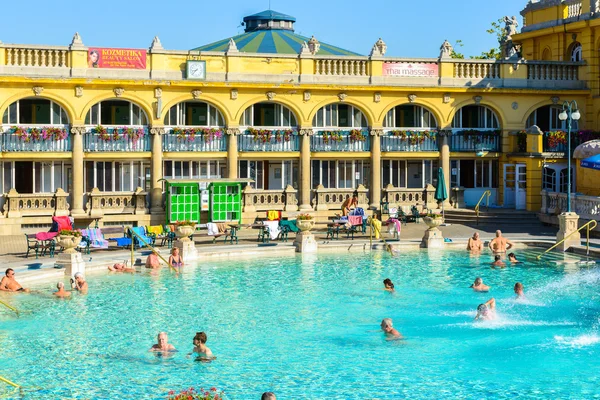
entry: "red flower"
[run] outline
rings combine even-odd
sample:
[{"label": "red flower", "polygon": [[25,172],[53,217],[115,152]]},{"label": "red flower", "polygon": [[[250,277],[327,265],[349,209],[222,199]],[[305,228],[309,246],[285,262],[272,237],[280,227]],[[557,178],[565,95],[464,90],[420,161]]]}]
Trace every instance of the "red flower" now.
[{"label": "red flower", "polygon": [[209,390],[213,391],[217,391],[218,390],[214,387],[213,387]]}]

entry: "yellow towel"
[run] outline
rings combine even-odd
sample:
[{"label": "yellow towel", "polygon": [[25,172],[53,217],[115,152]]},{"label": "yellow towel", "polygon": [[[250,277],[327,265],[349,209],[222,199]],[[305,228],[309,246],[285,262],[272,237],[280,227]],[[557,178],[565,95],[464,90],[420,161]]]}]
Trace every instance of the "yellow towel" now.
[{"label": "yellow towel", "polygon": [[379,220],[370,218],[370,219],[369,223],[372,224],[373,232],[374,234],[376,239],[378,239],[380,238],[382,222]]},{"label": "yellow towel", "polygon": [[163,232],[163,227],[159,225],[160,226],[147,226],[147,232],[149,233],[153,233],[157,235],[161,235]]},{"label": "yellow towel", "polygon": [[279,218],[279,213],[280,212],[271,210],[272,211],[268,211],[267,215],[267,219],[271,221],[280,219]]}]

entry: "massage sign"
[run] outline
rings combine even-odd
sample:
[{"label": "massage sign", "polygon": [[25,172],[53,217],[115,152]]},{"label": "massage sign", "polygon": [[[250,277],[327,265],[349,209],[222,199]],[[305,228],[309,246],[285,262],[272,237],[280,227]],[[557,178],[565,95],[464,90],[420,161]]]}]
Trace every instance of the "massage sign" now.
[{"label": "massage sign", "polygon": [[88,68],[102,68],[125,69],[146,69],[146,50],[138,49],[99,48],[88,48]]},{"label": "massage sign", "polygon": [[439,74],[438,68],[438,64],[434,63],[408,63],[404,62],[392,63],[383,63],[383,76],[425,78],[438,78]]}]

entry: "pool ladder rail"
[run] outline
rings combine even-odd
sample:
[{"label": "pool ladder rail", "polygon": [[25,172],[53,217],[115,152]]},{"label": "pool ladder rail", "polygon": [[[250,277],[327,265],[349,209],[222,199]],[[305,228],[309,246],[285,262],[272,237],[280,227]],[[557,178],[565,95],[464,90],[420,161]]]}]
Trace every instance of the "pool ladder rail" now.
[{"label": "pool ladder rail", "polygon": [[486,196],[487,196],[486,203],[486,209],[489,209],[489,199],[491,195],[491,191],[489,190],[485,190],[487,191],[484,191],[480,199],[475,207],[476,219],[476,223],[478,226],[479,222],[480,210],[480,206]]},{"label": "pool ladder rail", "polygon": [[2,301],[0,301],[0,305],[1,304],[7,308],[15,312],[18,318],[19,316],[19,311],[17,309]]},{"label": "pool ladder rail", "polygon": [[134,264],[134,250],[135,240],[133,240],[134,236],[138,238],[142,244],[146,246],[151,249],[151,251],[155,254],[170,267],[170,269],[176,272],[177,273],[179,273],[155,248],[148,243],[134,231],[132,230],[134,229],[129,228],[129,231],[132,236],[131,253],[131,261],[132,267]]},{"label": "pool ladder rail", "polygon": [[[372,250],[373,246],[373,238],[374,226],[373,222],[372,217],[369,217],[370,233],[370,247]],[[385,245],[385,248],[389,253],[393,255],[393,251],[392,250],[391,245],[389,245],[383,236],[384,235],[380,232],[381,239],[382,239]]]},{"label": "pool ladder rail", "polygon": [[570,234],[536,257],[538,261],[546,254],[558,246],[563,243],[572,236],[577,233],[586,228],[586,253],[588,257],[589,255],[590,235],[590,231],[596,228],[598,224],[596,220],[592,220],[582,226],[578,229]]}]

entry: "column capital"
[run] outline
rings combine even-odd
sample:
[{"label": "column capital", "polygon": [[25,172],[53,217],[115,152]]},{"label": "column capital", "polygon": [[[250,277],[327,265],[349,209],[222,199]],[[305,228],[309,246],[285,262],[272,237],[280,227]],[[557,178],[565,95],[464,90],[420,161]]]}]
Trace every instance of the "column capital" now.
[{"label": "column capital", "polygon": [[75,125],[71,126],[71,134],[74,135],[83,135],[86,131],[86,126],[82,125]]},{"label": "column capital", "polygon": [[226,130],[226,134],[229,135],[237,136],[241,134],[239,127],[228,127]]},{"label": "column capital", "polygon": [[314,130],[311,128],[302,128],[300,129],[299,129],[298,133],[300,136],[304,136],[304,135],[308,136],[312,136],[314,134]]},{"label": "column capital", "polygon": [[151,127],[150,130],[150,134],[153,135],[163,135],[167,132],[166,131],[165,127]]},{"label": "column capital", "polygon": [[450,137],[452,134],[452,130],[450,129],[442,129],[438,131],[438,136],[443,137]]},{"label": "column capital", "polygon": [[376,128],[378,129],[370,129],[370,135],[373,136],[383,136],[384,134],[384,130],[380,128]]}]

